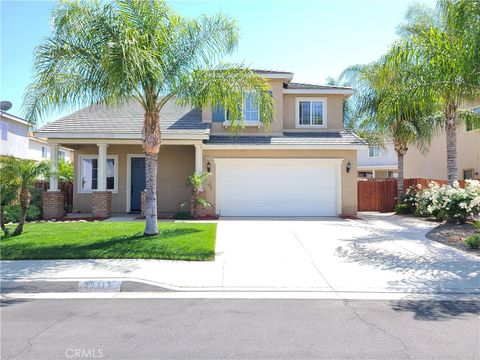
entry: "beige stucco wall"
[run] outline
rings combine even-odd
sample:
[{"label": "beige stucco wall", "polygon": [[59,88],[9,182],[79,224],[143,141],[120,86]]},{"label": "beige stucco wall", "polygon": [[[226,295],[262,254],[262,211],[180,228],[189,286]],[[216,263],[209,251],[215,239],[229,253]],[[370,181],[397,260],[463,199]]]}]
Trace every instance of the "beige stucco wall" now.
[{"label": "beige stucco wall", "polygon": [[[279,79],[268,79],[272,90],[272,95],[274,99],[274,109],[273,120],[268,129],[263,126],[248,126],[240,133],[247,134],[251,134],[264,135],[265,133],[270,134],[280,134],[283,129],[283,80]],[[212,111],[211,107],[206,107],[202,112],[202,120],[205,122],[211,123],[211,134],[230,134],[229,128],[222,123],[216,122],[212,122]]]},{"label": "beige stucco wall", "polygon": [[[334,129],[337,130],[344,128],[343,121],[343,107],[344,95],[313,95],[309,94],[305,95],[301,94],[284,94],[283,102],[284,112],[284,129],[295,129],[298,131],[304,131],[309,132],[313,131],[330,130]],[[327,121],[326,128],[296,128],[296,98],[325,98],[327,111],[326,120]]]},{"label": "beige stucco wall", "polygon": [[[342,182],[341,186],[342,192],[342,214],[347,215],[357,214],[357,173],[356,169],[357,163],[357,157],[356,150],[204,150],[203,154],[204,158],[204,171],[206,171],[206,162],[210,159],[212,176],[209,177],[209,182],[205,187],[205,192],[206,198],[213,206],[207,209],[210,214],[214,213],[215,205],[215,158],[340,158],[344,159],[342,165]],[[352,166],[350,173],[346,173],[345,167],[349,160]]]},{"label": "beige stucco wall", "polygon": [[[283,94],[283,80],[279,79],[269,79],[275,103],[274,114],[274,119],[268,130],[262,126],[248,126],[240,133],[245,134],[263,135],[266,134],[280,134],[285,130],[305,131],[306,132],[343,129],[343,102],[346,96],[342,95],[294,94]],[[296,128],[296,98],[325,98],[327,111],[326,118],[327,121],[326,128]],[[212,108],[206,107],[202,112],[202,118],[204,122],[211,123],[211,134],[229,134],[229,128],[222,123],[212,122]]]},{"label": "beige stucco wall", "polygon": [[[159,156],[157,185],[158,195],[158,211],[162,213],[167,213],[176,212],[182,210],[189,210],[190,196],[190,190],[186,183],[186,177],[194,173],[194,146],[163,145],[160,150]],[[140,145],[110,145],[107,149],[107,155],[118,155],[118,192],[112,193],[112,212],[126,212],[127,192],[131,190],[127,188],[127,154],[143,154],[142,149]],[[77,158],[82,155],[94,155],[98,154],[98,147],[95,145],[72,145],[75,149],[75,177],[73,197],[73,208],[82,212],[91,212],[91,194],[83,193],[78,192],[79,167],[80,163]],[[184,208],[180,207],[181,202],[188,205]]]},{"label": "beige stucco wall", "polygon": [[[446,137],[444,131],[439,131],[433,138],[428,152],[424,154],[412,145],[405,156],[404,164],[405,178],[426,178],[443,180],[447,179]],[[476,172],[480,173],[480,129],[466,132],[465,125],[461,125],[457,132],[457,156],[458,178],[463,180],[463,171],[472,169]]]}]

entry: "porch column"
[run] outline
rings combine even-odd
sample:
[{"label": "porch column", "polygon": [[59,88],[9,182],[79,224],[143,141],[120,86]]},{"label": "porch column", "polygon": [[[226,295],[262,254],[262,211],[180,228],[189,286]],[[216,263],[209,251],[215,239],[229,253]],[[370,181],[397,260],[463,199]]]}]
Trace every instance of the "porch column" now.
[{"label": "porch column", "polygon": [[112,195],[111,191],[107,191],[106,180],[107,156],[107,150],[108,144],[103,143],[98,144],[97,180],[97,190],[93,192],[92,197],[92,213],[93,217],[100,218],[106,218],[110,217],[111,213],[111,205]]},{"label": "porch column", "polygon": [[99,144],[98,145],[98,152],[97,185],[97,190],[100,191],[105,191],[106,189],[106,178],[107,156],[107,149],[108,145],[103,143]]},{"label": "porch column", "polygon": [[43,215],[43,219],[58,219],[64,217],[64,195],[62,191],[59,191],[58,184],[58,164],[59,144],[50,144],[51,175],[49,180],[50,184],[48,191],[44,192],[42,197]]},{"label": "porch column", "polygon": [[203,170],[203,166],[202,164],[203,160],[203,156],[202,145],[195,145],[195,174],[200,175],[202,174]]},{"label": "porch column", "polygon": [[50,145],[50,149],[51,171],[51,175],[49,180],[50,182],[50,186],[48,191],[58,191],[58,174],[57,176],[58,168],[58,160],[59,148],[59,144],[54,144]]},{"label": "porch column", "polygon": [[376,172],[375,174],[375,169],[372,169],[372,177],[375,178]]}]

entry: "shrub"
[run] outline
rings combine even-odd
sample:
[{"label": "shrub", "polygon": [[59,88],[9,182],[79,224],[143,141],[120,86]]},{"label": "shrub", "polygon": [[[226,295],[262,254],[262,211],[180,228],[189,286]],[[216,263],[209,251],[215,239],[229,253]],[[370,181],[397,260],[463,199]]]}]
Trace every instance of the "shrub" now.
[{"label": "shrub", "polygon": [[465,188],[461,188],[456,181],[453,186],[445,185],[441,186],[434,182],[430,183],[429,187],[417,193],[417,209],[416,213],[420,216],[432,216],[439,220],[446,218],[450,221],[454,222],[463,223],[474,214],[480,214],[480,181],[476,180],[466,180]]},{"label": "shrub", "polygon": [[475,234],[470,236],[464,241],[466,245],[473,249],[479,249],[480,247],[480,234]]},{"label": "shrub", "polygon": [[395,213],[398,214],[402,215],[405,214],[409,214],[410,212],[410,208],[408,204],[400,203],[395,205]]},{"label": "shrub", "polygon": [[[10,223],[8,222],[17,223],[20,221],[21,213],[21,209],[20,205],[8,205],[10,206],[5,206],[4,211],[4,219],[5,223]],[[26,221],[32,221],[37,220],[41,218],[41,211],[36,205],[32,205],[28,207],[26,214]]]},{"label": "shrub", "polygon": [[182,211],[181,211],[174,214],[173,218],[177,220],[186,220],[193,219],[193,217],[190,212]]}]

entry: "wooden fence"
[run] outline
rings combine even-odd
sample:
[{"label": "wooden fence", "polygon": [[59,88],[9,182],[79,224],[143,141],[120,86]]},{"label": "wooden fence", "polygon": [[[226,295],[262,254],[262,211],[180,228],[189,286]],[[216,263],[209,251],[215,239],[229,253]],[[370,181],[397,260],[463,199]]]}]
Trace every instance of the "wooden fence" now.
[{"label": "wooden fence", "polygon": [[[64,194],[64,203],[66,208],[70,210],[72,209],[73,205],[73,182],[59,182],[58,185],[59,190],[63,192]],[[42,180],[38,180],[35,184],[35,188],[40,189],[44,190],[42,191],[47,191],[49,188],[49,181]]]},{"label": "wooden fence", "polygon": [[370,179],[364,179],[358,180],[357,186],[358,206],[358,211],[370,211],[389,212],[394,211],[397,195],[397,179],[380,179],[372,178]]},{"label": "wooden fence", "polygon": [[[395,205],[397,202],[398,191],[397,193],[398,180],[394,178],[387,179],[371,178],[366,179],[359,179],[357,185],[358,211],[370,211],[389,212],[394,211]],[[434,181],[442,185],[449,183],[445,180],[438,180],[419,178],[410,178],[404,180],[404,189],[406,190],[411,186],[421,185],[423,189],[428,186],[430,182]],[[458,180],[461,187],[465,186],[465,180]]]}]

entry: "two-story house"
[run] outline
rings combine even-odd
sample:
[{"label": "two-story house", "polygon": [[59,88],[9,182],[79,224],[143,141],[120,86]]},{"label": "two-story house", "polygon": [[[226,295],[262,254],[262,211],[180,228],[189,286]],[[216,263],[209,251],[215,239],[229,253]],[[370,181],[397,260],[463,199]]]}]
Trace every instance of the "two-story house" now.
[{"label": "two-story house", "polygon": [[[186,178],[193,173],[209,172],[211,176],[204,189],[206,198],[212,206],[206,211],[223,216],[325,216],[354,215],[357,211],[357,151],[366,147],[365,142],[343,128],[343,101],[354,92],[351,88],[294,83],[292,72],[256,71],[270,82],[275,105],[274,120],[267,132],[261,125],[255,102],[246,95],[242,110],[247,129],[235,136],[229,131],[229,123],[224,111],[214,108],[197,109],[178,107],[173,100],[169,101],[160,114],[162,137],[158,166],[158,213],[173,213],[182,209],[181,204],[190,202],[190,190],[186,184]],[[135,101],[116,108],[106,108],[102,106],[90,106],[42,127],[36,134],[51,144],[53,164],[60,144],[75,149],[75,165],[74,208],[80,211],[106,215],[111,212],[135,212],[141,209],[141,193],[145,187],[145,166],[141,143],[141,132],[144,119],[143,109]]]},{"label": "two-story house", "polygon": [[[9,155],[17,158],[34,160],[39,161],[50,159],[50,146],[43,140],[33,136],[30,130],[30,123],[26,120],[8,113],[1,113],[0,116],[0,155]],[[63,147],[59,149],[59,156],[66,161],[73,161],[73,150]]]},{"label": "two-story house", "polygon": [[398,177],[398,161],[396,151],[395,153],[393,142],[385,142],[384,146],[370,145],[366,148],[358,151],[357,162],[358,177],[363,178],[387,178]]},{"label": "two-story house", "polygon": [[[406,178],[423,178],[439,180],[447,180],[447,160],[446,137],[444,130],[438,130],[434,135],[432,139],[428,150],[423,152],[413,146],[411,146],[404,158],[404,169]],[[457,161],[458,179],[480,179],[480,128],[472,126],[468,126],[469,124],[462,123],[457,126]],[[463,109],[470,109],[480,113],[480,99],[475,102],[464,103],[459,107]]]}]

